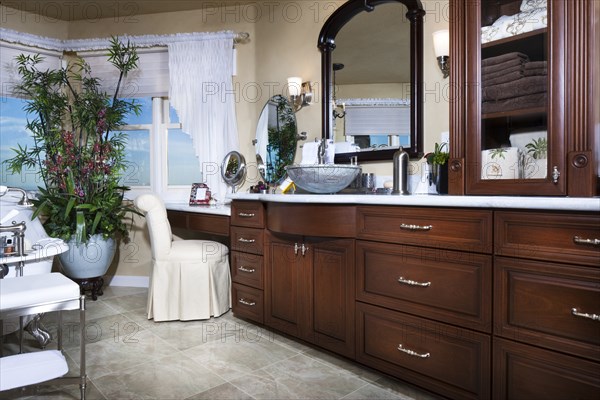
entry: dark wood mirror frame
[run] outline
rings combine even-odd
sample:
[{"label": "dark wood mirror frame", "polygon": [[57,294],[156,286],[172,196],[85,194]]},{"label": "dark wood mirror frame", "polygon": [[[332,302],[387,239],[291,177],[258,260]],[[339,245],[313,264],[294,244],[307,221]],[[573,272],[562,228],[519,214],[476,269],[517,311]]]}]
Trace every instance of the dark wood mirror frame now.
[{"label": "dark wood mirror frame", "polygon": [[[321,69],[321,79],[323,83],[322,98],[322,137],[327,138],[332,138],[332,114],[331,101],[333,80],[332,57],[332,52],[335,48],[335,38],[341,28],[359,13],[373,11],[377,5],[388,3],[400,3],[405,5],[408,9],[406,16],[410,22],[410,33],[411,59],[410,63],[411,89],[410,99],[411,103],[411,121],[410,148],[404,148],[411,158],[420,158],[423,154],[423,18],[425,14],[420,0],[350,0],[334,12],[325,23],[319,35],[318,47],[322,54]],[[392,160],[396,149],[335,154],[335,163],[350,162],[351,157],[356,156],[359,162]]]}]

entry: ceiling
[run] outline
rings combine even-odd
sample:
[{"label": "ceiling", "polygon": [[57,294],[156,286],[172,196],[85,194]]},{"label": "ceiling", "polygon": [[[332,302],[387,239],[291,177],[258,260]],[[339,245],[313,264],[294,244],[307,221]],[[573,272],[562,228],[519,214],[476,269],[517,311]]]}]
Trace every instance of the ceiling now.
[{"label": "ceiling", "polygon": [[100,18],[131,17],[138,15],[193,10],[213,7],[228,3],[237,4],[251,3],[251,1],[227,0],[212,1],[196,0],[77,0],[70,1],[24,0],[3,0],[1,5],[21,11],[25,11],[44,16],[50,19],[69,21],[87,20]]}]

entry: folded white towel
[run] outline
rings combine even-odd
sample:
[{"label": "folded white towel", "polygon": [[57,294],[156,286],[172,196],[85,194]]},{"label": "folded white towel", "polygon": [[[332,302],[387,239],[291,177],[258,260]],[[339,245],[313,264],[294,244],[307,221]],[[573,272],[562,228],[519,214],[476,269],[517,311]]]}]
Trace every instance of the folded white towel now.
[{"label": "folded white towel", "polygon": [[516,147],[503,148],[491,149],[482,151],[482,162],[481,179],[520,179],[522,170],[521,163],[521,150]]},{"label": "folded white towel", "polygon": [[334,163],[335,153],[335,144],[332,140],[328,140],[327,143],[327,147],[325,157],[325,163],[328,164],[332,164]]},{"label": "folded white towel", "polygon": [[308,142],[303,145],[302,152],[302,158],[300,164],[303,165],[310,165],[318,163],[318,149],[320,142]]}]

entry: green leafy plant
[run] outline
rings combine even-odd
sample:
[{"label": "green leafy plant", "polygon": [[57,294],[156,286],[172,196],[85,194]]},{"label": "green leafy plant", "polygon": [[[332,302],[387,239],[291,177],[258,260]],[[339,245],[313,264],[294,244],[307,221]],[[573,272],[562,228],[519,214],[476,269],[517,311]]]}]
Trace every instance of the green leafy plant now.
[{"label": "green leafy plant", "polygon": [[99,80],[91,76],[89,65],[80,58],[63,68],[55,70],[42,70],[37,67],[44,57],[20,55],[16,59],[21,82],[15,87],[15,94],[28,100],[25,110],[31,118],[25,127],[33,134],[34,144],[31,148],[19,146],[15,151],[15,156],[5,161],[10,171],[20,173],[24,167],[31,168],[38,167],[44,186],[39,188],[39,194],[33,202],[36,207],[33,217],[43,216],[45,228],[49,235],[67,240],[74,238],[79,242],[86,242],[92,235],[101,234],[105,237],[129,239],[126,217],[132,213],[139,214],[133,206],[124,203],[124,193],[129,188],[121,184],[121,179],[128,165],[125,159],[126,135],[115,130],[124,123],[126,116],[131,113],[139,114],[141,108],[136,102],[119,99],[119,90],[122,82],[129,72],[137,68],[138,56],[134,45],[121,43],[117,38],[111,38],[108,59],[119,71],[119,79],[114,93],[110,95],[102,91]]},{"label": "green leafy plant", "polygon": [[547,158],[547,154],[548,144],[546,138],[539,138],[537,139],[533,139],[532,142],[528,143],[526,146],[528,154],[531,154],[534,159],[543,159]]},{"label": "green leafy plant", "polygon": [[500,158],[505,159],[505,154],[507,151],[506,149],[502,148],[496,148],[491,151],[491,157],[492,159],[496,158]]},{"label": "green leafy plant", "polygon": [[448,143],[444,142],[440,144],[439,143],[435,143],[434,151],[429,153],[425,157],[428,164],[435,165],[444,165],[448,162],[449,156],[449,152],[445,151],[447,148],[447,144]]}]

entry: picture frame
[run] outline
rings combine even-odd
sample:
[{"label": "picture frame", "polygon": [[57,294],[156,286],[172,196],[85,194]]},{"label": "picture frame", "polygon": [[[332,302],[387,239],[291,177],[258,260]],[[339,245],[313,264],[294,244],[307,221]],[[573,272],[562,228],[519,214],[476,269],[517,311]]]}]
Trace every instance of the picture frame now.
[{"label": "picture frame", "polygon": [[193,183],[191,189],[189,201],[189,206],[202,205],[206,205],[210,204],[211,196],[211,192],[206,184],[202,183]]}]

